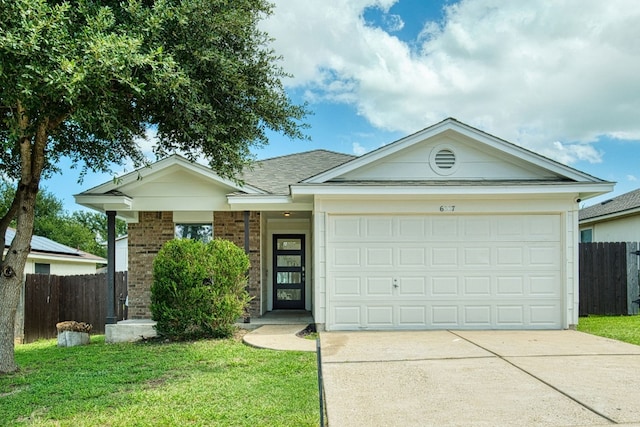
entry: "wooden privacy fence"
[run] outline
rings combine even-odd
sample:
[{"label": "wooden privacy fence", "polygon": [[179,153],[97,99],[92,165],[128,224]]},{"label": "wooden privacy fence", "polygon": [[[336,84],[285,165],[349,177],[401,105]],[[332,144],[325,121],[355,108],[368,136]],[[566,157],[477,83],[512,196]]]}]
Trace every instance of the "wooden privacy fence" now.
[{"label": "wooden privacy fence", "polygon": [[579,243],[579,316],[585,316],[590,314],[599,315],[625,315],[638,314],[638,305],[636,301],[640,298],[638,280],[638,242],[619,242],[607,243],[597,242],[595,243]]},{"label": "wooden privacy fence", "polygon": [[[24,326],[22,341],[26,343],[42,339],[54,338],[57,334],[55,323],[67,320],[91,323],[93,327],[92,333],[102,334],[105,330],[105,321],[107,314],[106,302],[107,298],[107,274],[63,276],[36,274],[27,274],[25,283],[23,320]],[[124,305],[121,301],[127,296],[127,272],[117,272],[115,278],[115,293],[116,313],[118,320],[124,319],[126,314]]]}]

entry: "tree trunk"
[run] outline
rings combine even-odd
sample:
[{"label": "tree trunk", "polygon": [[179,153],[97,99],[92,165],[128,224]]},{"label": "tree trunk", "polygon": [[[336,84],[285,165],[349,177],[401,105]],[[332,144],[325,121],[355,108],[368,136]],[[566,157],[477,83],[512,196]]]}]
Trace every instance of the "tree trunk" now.
[{"label": "tree trunk", "polygon": [[0,264],[0,374],[17,371],[14,354],[14,332],[16,311],[19,303],[23,282],[25,265],[31,249],[31,243],[35,214],[35,202],[38,189],[37,184],[25,185],[20,184],[16,193],[20,207],[17,217],[17,223],[15,236],[9,247],[5,257]]},{"label": "tree trunk", "polygon": [[30,252],[35,212],[35,202],[37,191],[37,186],[24,186],[20,185],[16,195],[20,200],[20,205],[15,236],[8,249],[6,256],[0,265],[0,373],[12,372],[17,370],[14,354],[14,332],[16,311],[19,303],[23,282],[25,265]]},{"label": "tree trunk", "polygon": [[3,275],[0,278],[0,373],[5,373],[17,371],[14,354],[14,324],[22,286],[22,275],[18,275],[8,278]]},{"label": "tree trunk", "polygon": [[[19,141],[21,168],[21,176],[15,196],[17,200],[16,229],[15,236],[9,247],[5,257],[0,261],[0,373],[7,373],[16,371],[18,367],[15,362],[14,345],[14,338],[15,318],[24,278],[24,269],[31,247],[35,214],[35,205],[45,158],[45,149],[49,120],[45,118],[37,125],[35,135],[23,136]],[[20,114],[21,129],[27,129],[28,117],[24,114]]]}]

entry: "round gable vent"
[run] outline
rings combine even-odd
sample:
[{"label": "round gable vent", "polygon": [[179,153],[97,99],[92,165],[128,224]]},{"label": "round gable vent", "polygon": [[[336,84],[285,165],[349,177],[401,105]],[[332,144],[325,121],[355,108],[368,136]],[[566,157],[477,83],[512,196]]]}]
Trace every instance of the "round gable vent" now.
[{"label": "round gable vent", "polygon": [[455,152],[451,146],[438,146],[432,150],[430,158],[430,166],[434,172],[440,175],[450,175],[456,171],[458,166],[458,160]]},{"label": "round gable vent", "polygon": [[451,150],[447,149],[442,149],[437,152],[435,156],[435,163],[438,168],[443,169],[450,169],[454,167],[456,161],[455,154]]}]

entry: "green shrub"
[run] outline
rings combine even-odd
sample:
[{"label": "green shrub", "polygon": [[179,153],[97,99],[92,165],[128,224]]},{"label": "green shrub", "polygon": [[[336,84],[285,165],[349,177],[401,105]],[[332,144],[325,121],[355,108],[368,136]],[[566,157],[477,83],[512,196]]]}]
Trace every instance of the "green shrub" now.
[{"label": "green shrub", "polygon": [[215,338],[228,337],[233,333],[235,321],[242,316],[250,299],[245,289],[249,260],[243,250],[231,242],[217,238],[207,244],[189,239],[175,239],[166,243],[159,252],[153,263],[153,283],[151,289],[151,310],[153,319],[157,321],[156,328],[159,335],[178,340],[200,338]]}]

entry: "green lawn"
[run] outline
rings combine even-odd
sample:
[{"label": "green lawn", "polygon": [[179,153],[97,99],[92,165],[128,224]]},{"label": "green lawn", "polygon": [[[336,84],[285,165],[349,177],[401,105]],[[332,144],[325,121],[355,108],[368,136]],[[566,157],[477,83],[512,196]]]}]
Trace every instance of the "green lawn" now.
[{"label": "green lawn", "polygon": [[58,348],[55,339],[16,346],[16,358],[21,370],[16,374],[0,376],[0,422],[4,425],[91,426],[319,426],[316,362],[315,353],[270,351],[249,347],[236,340],[212,340],[187,343],[152,344],[104,344],[104,336],[93,336],[89,346]]},{"label": "green lawn", "polygon": [[580,317],[577,330],[592,334],[640,345],[640,316],[590,316],[588,317]]}]

